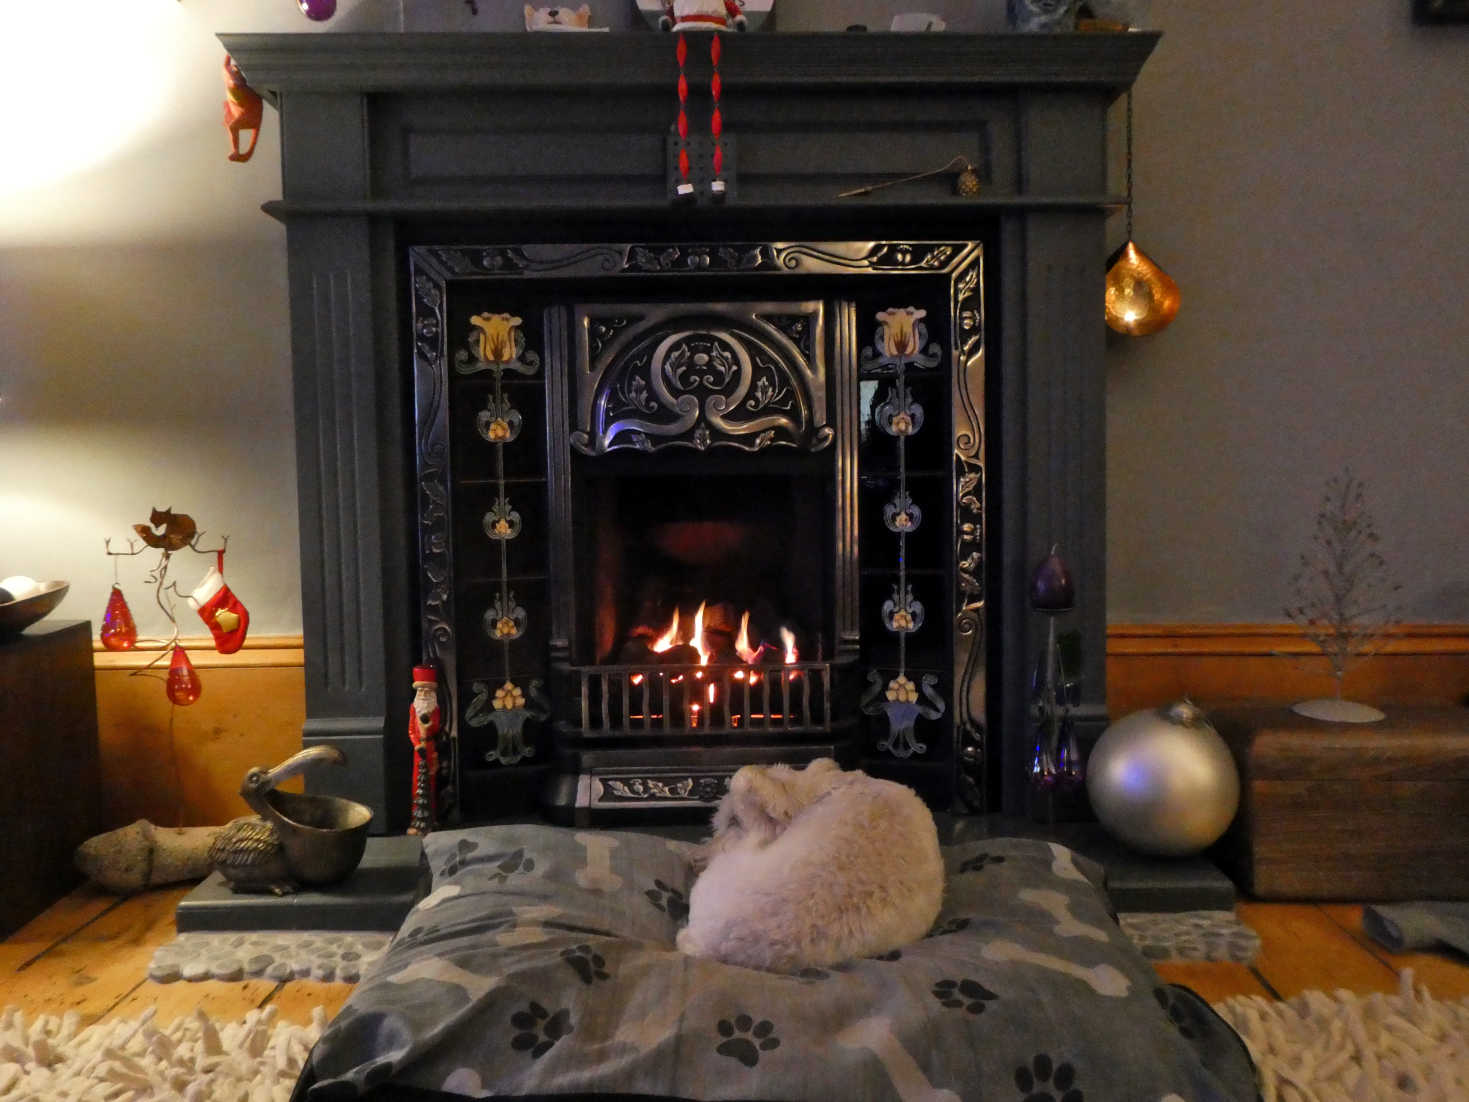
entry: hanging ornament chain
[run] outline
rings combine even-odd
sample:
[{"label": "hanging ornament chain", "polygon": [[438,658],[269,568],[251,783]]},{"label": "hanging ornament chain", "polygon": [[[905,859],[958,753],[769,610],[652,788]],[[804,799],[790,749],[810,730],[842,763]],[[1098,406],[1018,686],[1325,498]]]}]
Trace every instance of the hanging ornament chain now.
[{"label": "hanging ornament chain", "polygon": [[1125,221],[1126,241],[1133,240],[1133,195],[1134,191],[1133,154],[1133,101],[1132,92],[1129,88],[1126,97],[1125,192],[1126,196]]}]

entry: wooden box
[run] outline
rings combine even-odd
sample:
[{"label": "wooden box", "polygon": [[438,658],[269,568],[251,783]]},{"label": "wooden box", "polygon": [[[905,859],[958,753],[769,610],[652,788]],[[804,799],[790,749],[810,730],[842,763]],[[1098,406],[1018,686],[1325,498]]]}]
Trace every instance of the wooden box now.
[{"label": "wooden box", "polygon": [[98,831],[100,811],[98,736],[90,624],[84,621],[57,621],[47,619],[16,636],[0,638],[0,849],[4,886],[0,894],[0,936],[12,932],[82,881],[72,862],[75,847]]},{"label": "wooden box", "polygon": [[1469,899],[1469,708],[1388,709],[1387,719],[1371,724],[1333,724],[1307,718],[1279,706],[1212,709],[1208,715],[1233,752],[1241,777],[1241,811],[1210,854],[1245,892],[1258,899],[1370,901]]}]

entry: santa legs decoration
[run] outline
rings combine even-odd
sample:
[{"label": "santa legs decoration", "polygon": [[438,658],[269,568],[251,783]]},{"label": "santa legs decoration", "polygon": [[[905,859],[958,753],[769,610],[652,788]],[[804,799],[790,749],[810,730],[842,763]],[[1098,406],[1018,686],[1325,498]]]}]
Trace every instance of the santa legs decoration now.
[{"label": "santa legs decoration", "polygon": [[721,102],[722,84],[719,67],[722,51],[720,31],[729,29],[744,30],[747,20],[735,0],[666,0],[661,26],[677,35],[676,56],[679,70],[677,92],[679,101],[676,128],[680,141],[677,165],[678,179],[674,187],[674,198],[685,201],[695,199],[689,144],[690,126],[687,111],[689,92],[686,70],[688,52],[685,31],[712,31],[710,44],[711,76],[710,83],[711,109],[709,125],[711,160],[710,196],[717,201],[725,198],[727,188],[724,177],[723,122]]}]

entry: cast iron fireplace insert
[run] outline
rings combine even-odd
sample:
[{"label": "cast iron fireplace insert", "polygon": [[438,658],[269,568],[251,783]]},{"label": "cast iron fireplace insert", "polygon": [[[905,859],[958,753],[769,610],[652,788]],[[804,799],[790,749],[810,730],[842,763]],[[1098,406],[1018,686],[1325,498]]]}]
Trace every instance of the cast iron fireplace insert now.
[{"label": "cast iron fireplace insert", "polygon": [[476,815],[476,794],[522,763],[544,763],[543,800],[551,818],[579,822],[708,808],[740,764],[828,756],[881,773],[896,767],[938,807],[955,802],[964,729],[982,725],[982,642],[984,330],[982,250],[980,243],[839,241],[652,246],[632,244],[422,246],[412,249],[422,625],[426,657],[439,666],[456,729],[453,788]]}]

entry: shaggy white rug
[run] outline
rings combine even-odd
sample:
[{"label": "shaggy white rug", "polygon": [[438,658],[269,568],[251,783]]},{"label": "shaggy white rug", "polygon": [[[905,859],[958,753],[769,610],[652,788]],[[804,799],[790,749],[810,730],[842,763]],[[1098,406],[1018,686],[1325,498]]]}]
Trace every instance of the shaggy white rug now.
[{"label": "shaggy white rug", "polygon": [[104,1022],[82,1029],[75,1010],[63,1016],[43,1015],[28,1021],[20,1011],[10,1007],[0,1014],[0,1101],[9,1102],[59,1100],[100,1100],[122,1102],[286,1102],[310,1050],[327,1024],[323,1009],[315,1008],[310,1026],[278,1022],[275,1007],[267,1006],[237,1022],[214,1023],[200,1010],[165,1027],[157,1026],[152,1008],[136,1020]]},{"label": "shaggy white rug", "polygon": [[[318,1007],[309,1026],[278,1022],[273,1006],[250,1012],[241,1022],[213,1023],[201,1011],[160,1028],[151,1009],[138,1020],[109,1022],[81,1029],[75,1011],[62,1017],[44,1015],[29,1021],[13,1007],[0,1014],[0,1102],[82,1099],[135,1102],[285,1102],[311,1048],[326,1025],[325,1013]],[[1245,1040],[1259,1069],[1264,1102],[1463,1102],[1469,1098],[1469,1000],[1438,1002],[1404,970],[1397,995],[1308,992],[1283,1002],[1241,995],[1213,1006]]]},{"label": "shaggy white rug", "polygon": [[1397,995],[1307,992],[1285,1001],[1239,996],[1213,1006],[1244,1039],[1258,1068],[1264,1102],[1463,1102],[1469,1098],[1469,999],[1453,1002],[1435,1001],[1424,987],[1414,985],[1412,969],[1404,969]]}]

